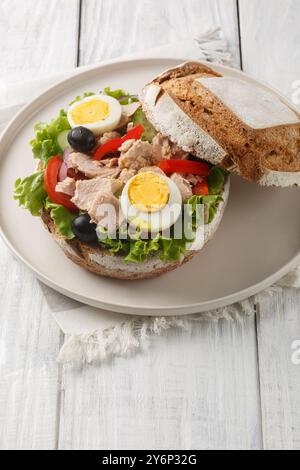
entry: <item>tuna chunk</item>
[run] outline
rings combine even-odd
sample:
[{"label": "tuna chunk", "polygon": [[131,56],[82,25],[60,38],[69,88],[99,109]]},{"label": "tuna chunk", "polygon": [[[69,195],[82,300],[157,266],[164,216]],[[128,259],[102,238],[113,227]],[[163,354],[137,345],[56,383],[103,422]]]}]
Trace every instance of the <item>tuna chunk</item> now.
[{"label": "tuna chunk", "polygon": [[171,180],[176,184],[180,191],[182,196],[183,202],[187,202],[193,195],[191,184],[180,175],[176,173],[172,175]]},{"label": "tuna chunk", "polygon": [[[124,183],[125,184],[132,178],[138,173],[135,171],[136,170],[129,170],[125,168],[126,169],[123,169],[118,179]],[[151,166],[149,167],[145,167],[138,171],[138,172],[139,173],[146,172],[151,172],[155,173],[159,175],[165,176],[165,173],[159,168],[155,166]]]},{"label": "tuna chunk", "polygon": [[108,132],[104,133],[102,137],[101,137],[99,141],[100,145],[103,145],[108,142],[112,140],[121,138],[121,136],[118,132],[114,131],[110,132]]},{"label": "tuna chunk", "polygon": [[99,170],[100,168],[101,170],[102,166],[99,162],[93,160],[87,155],[80,153],[71,153],[69,158],[68,165],[70,167],[76,170],[81,172],[90,178],[97,177],[98,175]]},{"label": "tuna chunk", "polygon": [[107,159],[103,159],[101,162],[102,165],[108,168],[114,168],[118,167],[118,163],[119,159],[117,158],[109,158]]},{"label": "tuna chunk", "polygon": [[89,211],[90,216],[92,221],[97,224],[108,230],[110,233],[114,231],[119,224],[120,211],[120,207],[119,200],[112,194],[104,192],[98,195],[95,199]]},{"label": "tuna chunk", "polygon": [[130,140],[124,143],[119,150],[121,151],[121,155],[119,159],[119,165],[122,169],[126,168],[130,170],[138,171],[144,167],[152,166],[153,162],[153,148],[151,144],[147,142]]},{"label": "tuna chunk", "polygon": [[72,178],[67,177],[64,181],[60,182],[56,185],[56,191],[73,197],[75,193],[76,183],[76,181]]},{"label": "tuna chunk", "polygon": [[122,188],[122,184],[120,181],[107,178],[99,177],[91,180],[77,181],[76,186],[75,194],[72,201],[79,209],[89,212],[93,205],[95,200],[102,194],[109,194],[113,195]]},{"label": "tuna chunk", "polygon": [[94,178],[100,176],[104,178],[115,178],[119,175],[120,171],[116,168],[107,168],[102,162],[94,161],[90,156],[80,153],[72,153],[69,158],[68,166],[84,174],[89,178]]},{"label": "tuna chunk", "polygon": [[114,178],[112,179],[118,178],[119,175],[121,171],[120,168],[116,167],[112,167],[102,166],[103,167],[99,168],[98,175],[99,177],[106,178]]},{"label": "tuna chunk", "polygon": [[185,175],[185,179],[194,186],[198,183],[202,181],[204,179],[201,176],[189,174],[187,175]]},{"label": "tuna chunk", "polygon": [[122,170],[120,175],[118,179],[123,183],[126,184],[131,178],[135,176],[136,172],[133,170],[129,170],[125,168],[125,169]]},{"label": "tuna chunk", "polygon": [[128,152],[131,148],[136,142],[136,140],[134,139],[129,139],[131,140],[126,140],[119,149],[119,151],[124,153]]},{"label": "tuna chunk", "polygon": [[166,137],[159,133],[154,137],[152,144],[153,146],[153,162],[158,163],[165,159],[183,159],[187,157],[188,153],[183,151],[180,147],[173,143]]}]

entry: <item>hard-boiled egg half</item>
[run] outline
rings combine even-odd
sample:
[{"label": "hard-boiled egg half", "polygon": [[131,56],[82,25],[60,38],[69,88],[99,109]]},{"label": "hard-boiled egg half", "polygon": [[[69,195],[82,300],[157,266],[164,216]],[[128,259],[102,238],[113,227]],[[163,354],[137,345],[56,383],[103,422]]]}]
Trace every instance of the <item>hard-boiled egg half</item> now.
[{"label": "hard-boiled egg half", "polygon": [[72,128],[82,126],[92,131],[97,136],[113,130],[117,128],[122,116],[122,108],[118,100],[109,96],[100,94],[98,95],[94,95],[83,99],[71,105],[68,111],[67,117]]},{"label": "hard-boiled egg half", "polygon": [[163,231],[168,229],[175,224],[179,218],[182,211],[182,196],[176,184],[170,178],[153,172],[149,171],[140,173],[129,180],[123,190],[120,200],[122,212],[124,216],[129,223],[143,231],[154,232]]}]

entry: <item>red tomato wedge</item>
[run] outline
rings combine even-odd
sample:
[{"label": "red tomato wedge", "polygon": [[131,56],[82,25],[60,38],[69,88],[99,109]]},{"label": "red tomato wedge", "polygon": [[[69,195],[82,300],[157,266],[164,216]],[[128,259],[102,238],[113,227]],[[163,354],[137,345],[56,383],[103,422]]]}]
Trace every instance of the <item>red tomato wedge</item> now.
[{"label": "red tomato wedge", "polygon": [[63,206],[72,212],[76,213],[80,210],[71,202],[71,197],[65,194],[57,192],[55,188],[58,182],[58,177],[59,173],[62,163],[62,161],[59,155],[52,157],[49,161],[45,171],[44,179],[44,183],[45,189],[51,201],[55,203]]},{"label": "red tomato wedge", "polygon": [[100,160],[108,154],[111,153],[117,152],[120,147],[121,147],[123,143],[129,140],[139,140],[146,129],[141,125],[137,125],[132,129],[124,136],[121,138],[111,140],[99,147],[95,152],[93,156],[93,160]]},{"label": "red tomato wedge", "polygon": [[159,165],[160,169],[164,171],[168,175],[173,173],[198,175],[203,177],[207,177],[210,172],[210,167],[207,163],[197,162],[186,160],[163,160]]},{"label": "red tomato wedge", "polygon": [[194,186],[193,190],[193,194],[199,196],[205,196],[209,195],[209,190],[207,182],[204,180],[200,182],[199,182]]}]

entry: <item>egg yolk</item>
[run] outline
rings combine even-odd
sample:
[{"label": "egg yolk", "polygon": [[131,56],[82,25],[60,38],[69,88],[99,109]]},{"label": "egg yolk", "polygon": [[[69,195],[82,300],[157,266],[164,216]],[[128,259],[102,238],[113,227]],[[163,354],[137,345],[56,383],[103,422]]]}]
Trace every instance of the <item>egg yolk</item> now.
[{"label": "egg yolk", "polygon": [[95,99],[90,101],[79,104],[71,111],[71,115],[73,120],[76,124],[92,124],[104,120],[108,117],[109,113],[109,104],[99,99]]},{"label": "egg yolk", "polygon": [[168,186],[164,180],[157,174],[149,172],[141,173],[134,177],[128,189],[128,196],[131,203],[133,205],[142,212],[153,213],[162,210],[168,203],[170,195],[170,191]]}]

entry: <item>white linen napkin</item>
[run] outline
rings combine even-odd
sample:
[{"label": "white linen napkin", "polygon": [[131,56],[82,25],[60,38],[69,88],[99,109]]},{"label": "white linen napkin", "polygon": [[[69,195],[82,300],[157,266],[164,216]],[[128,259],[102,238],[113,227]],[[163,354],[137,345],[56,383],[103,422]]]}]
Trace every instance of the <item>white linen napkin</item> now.
[{"label": "white linen napkin", "polygon": [[[75,364],[100,362],[114,355],[127,355],[141,346],[148,334],[159,334],[163,331],[172,327],[189,329],[194,321],[229,319],[238,319],[241,314],[252,314],[254,306],[254,297],[239,304],[203,314],[180,317],[138,317],[109,312],[87,306],[66,297],[41,284],[50,311],[66,336],[66,340],[60,352],[58,360],[63,364]],[[173,57],[204,60],[227,65],[233,65],[229,49],[221,31],[217,28],[198,35],[195,39],[152,49],[142,57]],[[45,79],[17,83],[10,87],[0,83],[0,132],[26,102],[28,102],[54,84],[92,66],[84,67]],[[286,277],[277,285],[267,290],[265,294],[270,294],[276,289],[284,287],[291,287],[300,288],[300,267]]]}]

